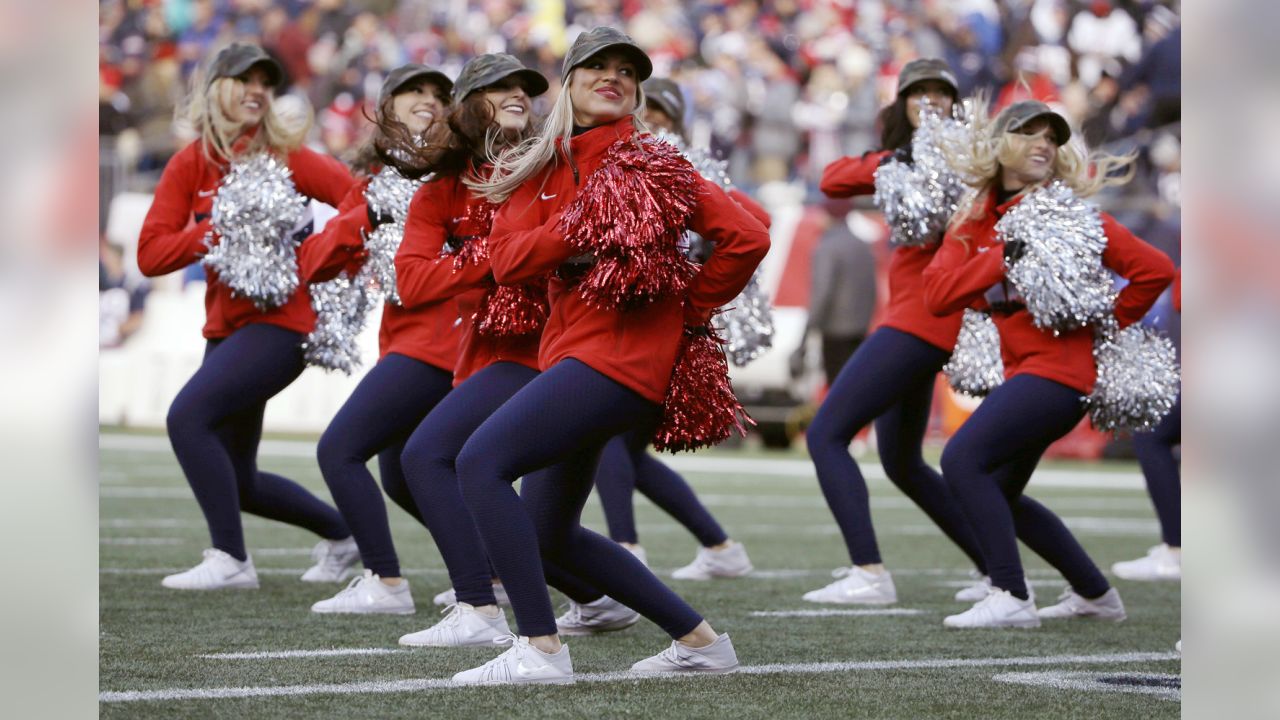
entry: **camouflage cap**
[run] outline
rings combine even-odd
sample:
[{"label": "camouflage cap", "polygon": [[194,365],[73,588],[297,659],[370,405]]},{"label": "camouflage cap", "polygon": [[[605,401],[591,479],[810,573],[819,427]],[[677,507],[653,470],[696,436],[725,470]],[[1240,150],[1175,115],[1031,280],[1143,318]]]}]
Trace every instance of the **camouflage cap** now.
[{"label": "camouflage cap", "polygon": [[379,107],[389,97],[394,95],[411,82],[415,80],[423,79],[436,84],[441,88],[443,95],[441,100],[447,104],[453,89],[453,83],[446,75],[425,65],[414,63],[410,63],[396,68],[390,72],[384,80],[379,92],[378,101]]},{"label": "camouflage cap", "polygon": [[653,105],[672,119],[676,127],[676,133],[684,137],[684,119],[686,111],[686,106],[684,97],[680,87],[677,83],[665,78],[651,78],[642,84],[647,104]]},{"label": "camouflage cap", "polygon": [[1014,132],[1033,120],[1040,117],[1047,117],[1049,122],[1055,133],[1056,143],[1060,146],[1066,143],[1070,138],[1072,134],[1069,124],[1063,116],[1053,110],[1046,104],[1037,100],[1023,100],[1009,106],[998,115],[995,121],[993,131],[997,136],[1006,132]]},{"label": "camouflage cap", "polygon": [[958,84],[954,75],[949,66],[944,60],[937,58],[920,58],[908,62],[902,69],[899,75],[898,86],[898,95],[902,94],[914,84],[929,80],[934,80],[942,82],[949,86],[954,94],[958,95]]},{"label": "camouflage cap", "polygon": [[278,87],[283,81],[284,73],[280,64],[259,46],[245,43],[232,43],[218,52],[210,64],[205,83],[207,87],[220,78],[238,78],[254,66],[260,65],[268,76],[268,84],[273,87]]},{"label": "camouflage cap", "polygon": [[607,49],[619,49],[629,54],[636,65],[638,81],[642,82],[650,77],[653,70],[652,63],[647,54],[627,34],[608,26],[600,26],[579,34],[564,59],[562,70],[562,80],[566,80],[570,71],[584,63],[593,56]]},{"label": "camouflage cap", "polygon": [[514,56],[503,53],[491,53],[475,57],[464,66],[454,86],[455,101],[460,102],[473,92],[494,84],[506,78],[514,76],[521,81],[527,94],[531,97],[539,96],[547,91],[549,83],[541,73],[526,67]]}]

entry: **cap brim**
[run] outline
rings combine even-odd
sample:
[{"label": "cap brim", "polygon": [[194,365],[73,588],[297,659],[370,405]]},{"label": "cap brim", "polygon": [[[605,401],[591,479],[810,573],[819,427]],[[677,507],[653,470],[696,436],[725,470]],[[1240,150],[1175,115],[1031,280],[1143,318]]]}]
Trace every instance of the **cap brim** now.
[{"label": "cap brim", "polygon": [[234,78],[242,76],[255,66],[261,65],[269,76],[269,80],[272,87],[279,87],[283,81],[283,70],[277,61],[269,57],[260,56],[247,59],[229,68],[225,76]]},{"label": "cap brim", "polygon": [[934,81],[940,82],[948,86],[951,90],[953,95],[959,96],[959,91],[957,85],[952,79],[942,75],[932,75],[914,79],[899,89],[898,94],[900,96],[908,92],[914,86],[923,82]]},{"label": "cap brim", "polygon": [[522,68],[513,71],[499,74],[475,88],[472,92],[483,89],[508,78],[517,78],[522,82],[526,92],[531,97],[536,97],[546,92],[549,88],[549,82],[539,72],[526,68]]},{"label": "cap brim", "polygon": [[1051,110],[1037,113],[1016,124],[1009,129],[1016,130],[1026,126],[1029,123],[1041,117],[1047,118],[1054,131],[1058,146],[1065,145],[1072,136],[1072,132],[1069,123],[1059,114]]},{"label": "cap brim", "polygon": [[653,69],[652,63],[646,53],[635,45],[625,42],[618,42],[605,45],[596,50],[579,62],[574,67],[580,66],[588,61],[593,57],[610,50],[619,50],[630,56],[637,68],[637,81],[642,82],[646,80],[652,75]]},{"label": "cap brim", "polygon": [[426,80],[442,87],[445,95],[451,96],[453,88],[453,82],[445,75],[439,71],[429,70],[424,70],[407,75],[392,87],[387,90],[387,95],[394,95],[407,85],[416,80]]}]

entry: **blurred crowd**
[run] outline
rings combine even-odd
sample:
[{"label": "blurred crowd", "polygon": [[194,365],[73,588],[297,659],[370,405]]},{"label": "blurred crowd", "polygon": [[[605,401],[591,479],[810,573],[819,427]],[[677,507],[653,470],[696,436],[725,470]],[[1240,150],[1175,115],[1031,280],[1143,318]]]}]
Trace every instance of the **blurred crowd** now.
[{"label": "blurred crowd", "polygon": [[579,31],[604,23],[625,29],[654,59],[655,75],[672,77],[686,90],[690,139],[727,157],[734,182],[751,191],[772,183],[789,183],[814,205],[822,168],[844,154],[859,154],[878,145],[877,110],[892,100],[900,67],[914,57],[941,56],[955,69],[963,95],[983,91],[997,108],[1028,95],[1050,102],[1068,116],[1091,145],[1140,153],[1138,179],[1102,203],[1139,234],[1178,260],[1180,229],[1181,8],[1176,0],[615,0],[100,0],[100,230],[115,192],[150,191],[169,156],[192,138],[178,114],[193,77],[213,51],[234,40],[258,43],[281,62],[287,73],[281,100],[316,113],[310,144],[340,158],[349,155],[369,129],[372,101],[387,71],[405,62],[422,62],[455,77],[468,58],[487,52],[510,52],[551,79],[553,91],[539,99],[543,107],[557,93],[562,55]]},{"label": "blurred crowd", "polygon": [[288,72],[287,93],[307,100],[316,111],[315,144],[340,157],[357,143],[366,127],[370,101],[388,70],[405,62],[423,62],[454,76],[468,58],[484,52],[507,51],[556,80],[565,47],[580,30],[604,23],[623,28],[653,55],[657,73],[679,80],[689,94],[693,140],[709,144],[733,158],[735,174],[748,187],[782,179],[815,184],[823,166],[843,154],[859,153],[876,145],[875,112],[892,97],[898,69],[915,56],[943,56],[956,70],[963,95],[985,89],[1000,106],[1027,93],[1061,105],[1093,145],[1110,144],[1179,120],[1181,99],[1179,6],[1177,0],[568,0],[283,0],[100,0],[100,135],[124,139],[121,159],[146,175],[159,168],[183,137],[173,118],[193,73],[211,52],[234,39],[259,43],[280,60]]}]

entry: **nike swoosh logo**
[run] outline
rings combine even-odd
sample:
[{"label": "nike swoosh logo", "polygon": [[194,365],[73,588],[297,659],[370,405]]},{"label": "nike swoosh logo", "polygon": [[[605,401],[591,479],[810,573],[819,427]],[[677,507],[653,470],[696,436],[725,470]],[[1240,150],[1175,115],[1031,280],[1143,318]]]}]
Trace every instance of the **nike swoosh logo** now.
[{"label": "nike swoosh logo", "polygon": [[466,219],[465,216],[463,217],[456,217],[452,219],[452,223],[456,225],[461,223]]},{"label": "nike swoosh logo", "polygon": [[976,251],[979,253],[983,253],[986,252],[991,248],[988,246],[979,246]]},{"label": "nike swoosh logo", "polygon": [[547,667],[530,667],[521,662],[516,666],[516,673],[521,677],[528,678],[546,675]]},{"label": "nike swoosh logo", "polygon": [[554,198],[558,196],[558,194],[554,194],[550,195],[544,193],[540,195],[540,199],[545,200],[553,199]]},{"label": "nike swoosh logo", "polygon": [[197,191],[197,196],[202,198],[211,197],[216,193],[216,189],[212,190],[201,190]]}]

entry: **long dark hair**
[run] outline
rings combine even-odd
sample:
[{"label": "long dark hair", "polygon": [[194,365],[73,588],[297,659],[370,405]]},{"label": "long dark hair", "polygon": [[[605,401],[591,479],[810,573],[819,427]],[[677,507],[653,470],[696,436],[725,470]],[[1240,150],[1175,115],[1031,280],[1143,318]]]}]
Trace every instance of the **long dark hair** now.
[{"label": "long dark hair", "polygon": [[410,134],[408,128],[396,119],[392,110],[393,95],[388,95],[376,109],[374,117],[369,117],[367,110],[362,106],[361,113],[374,125],[374,129],[363,142],[347,154],[344,160],[357,175],[367,177],[376,173],[381,165],[386,163],[378,146],[380,141],[386,142],[384,136],[387,132],[387,127],[393,123],[398,126],[406,137]]},{"label": "long dark hair", "polygon": [[[878,116],[878,123],[881,128],[881,143],[880,150],[897,150],[909,145],[913,137],[914,129],[907,115],[907,98],[909,94],[908,88],[900,92],[894,102],[881,110]],[[951,95],[954,113],[959,100],[954,90]]]},{"label": "long dark hair", "polygon": [[484,158],[489,150],[519,143],[534,133],[533,121],[516,137],[505,136],[502,130],[494,124],[494,109],[482,89],[471,93],[461,102],[449,108],[444,122],[433,125],[421,141],[415,142],[409,136],[405,127],[397,122],[380,125],[387,140],[387,145],[379,145],[379,156],[406,177],[417,179],[431,173],[441,176],[459,176],[472,169],[475,159]]}]

